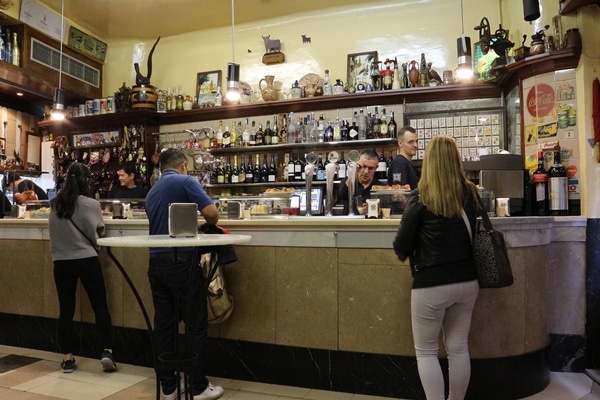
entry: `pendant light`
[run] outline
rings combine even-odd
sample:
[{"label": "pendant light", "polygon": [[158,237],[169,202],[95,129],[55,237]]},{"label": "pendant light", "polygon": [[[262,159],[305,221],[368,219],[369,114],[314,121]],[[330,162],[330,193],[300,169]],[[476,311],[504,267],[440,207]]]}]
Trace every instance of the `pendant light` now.
[{"label": "pendant light", "polygon": [[464,31],[464,20],[463,1],[461,0],[460,2],[462,34],[457,40],[458,67],[456,71],[457,79],[460,81],[470,80],[473,75],[472,64],[472,60],[471,41],[470,37],[466,37]]},{"label": "pendant light", "polygon": [[234,2],[236,0],[231,0],[232,26],[232,62],[228,63],[227,72],[228,72],[227,81],[227,87],[226,98],[229,103],[234,103],[239,102],[240,98],[239,78],[240,70],[240,65],[235,63],[235,38],[234,11],[235,7]]},{"label": "pendant light", "polygon": [[63,51],[64,29],[64,0],[61,0],[61,25],[60,48],[59,70],[59,74],[58,87],[54,89],[53,105],[51,114],[52,120],[63,120],[65,117],[65,91],[61,88],[62,68]]}]

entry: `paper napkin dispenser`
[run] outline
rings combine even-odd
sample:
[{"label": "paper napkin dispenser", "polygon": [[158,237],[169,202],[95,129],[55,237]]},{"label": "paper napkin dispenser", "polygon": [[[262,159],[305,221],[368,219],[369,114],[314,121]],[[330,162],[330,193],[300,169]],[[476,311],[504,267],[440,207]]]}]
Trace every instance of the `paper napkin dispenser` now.
[{"label": "paper napkin dispenser", "polygon": [[227,204],[227,215],[228,219],[242,219],[243,217],[243,210],[244,208],[241,202],[237,201],[228,201]]},{"label": "paper napkin dispenser", "polygon": [[169,235],[172,237],[195,237],[198,233],[198,212],[196,203],[171,203],[169,206],[168,220],[169,226]]}]

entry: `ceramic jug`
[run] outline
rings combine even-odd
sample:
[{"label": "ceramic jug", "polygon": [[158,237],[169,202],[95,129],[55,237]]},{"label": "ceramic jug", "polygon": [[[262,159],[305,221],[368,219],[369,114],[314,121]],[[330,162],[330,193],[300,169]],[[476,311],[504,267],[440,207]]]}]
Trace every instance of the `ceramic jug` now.
[{"label": "ceramic jug", "polygon": [[414,60],[413,59],[410,63],[410,68],[408,72],[408,76],[411,84],[411,87],[416,87],[419,79],[419,73],[418,62]]},{"label": "ceramic jug", "polygon": [[336,84],[333,85],[333,94],[343,94],[344,92],[344,84],[342,80],[340,79],[336,79]]},{"label": "ceramic jug", "polygon": [[[261,92],[262,97],[264,101],[274,101],[278,100],[278,94],[277,89],[273,86],[274,79],[274,75],[268,75],[264,79],[259,80],[259,88]],[[263,83],[264,81],[266,84],[263,88]]]}]

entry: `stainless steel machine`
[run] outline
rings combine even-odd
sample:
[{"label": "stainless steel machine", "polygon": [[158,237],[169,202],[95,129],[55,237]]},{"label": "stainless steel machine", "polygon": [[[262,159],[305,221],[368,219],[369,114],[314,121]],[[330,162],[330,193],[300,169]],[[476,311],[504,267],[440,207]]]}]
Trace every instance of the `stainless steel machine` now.
[{"label": "stainless steel machine", "polygon": [[510,215],[522,215],[522,211],[524,202],[524,180],[525,174],[523,157],[521,155],[507,154],[496,154],[492,155],[481,155],[480,160],[479,185],[494,192],[496,199],[501,198],[510,198]]}]

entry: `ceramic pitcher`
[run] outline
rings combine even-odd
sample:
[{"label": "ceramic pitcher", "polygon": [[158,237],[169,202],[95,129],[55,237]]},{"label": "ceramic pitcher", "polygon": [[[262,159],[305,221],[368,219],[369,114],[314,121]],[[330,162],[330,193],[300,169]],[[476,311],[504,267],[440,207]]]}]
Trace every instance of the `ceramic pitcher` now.
[{"label": "ceramic pitcher", "polygon": [[[259,80],[259,88],[261,92],[262,97],[264,101],[274,101],[278,100],[278,94],[277,89],[273,86],[274,79],[274,75],[268,75],[264,79]],[[265,86],[263,86],[263,82],[266,82]]]}]

